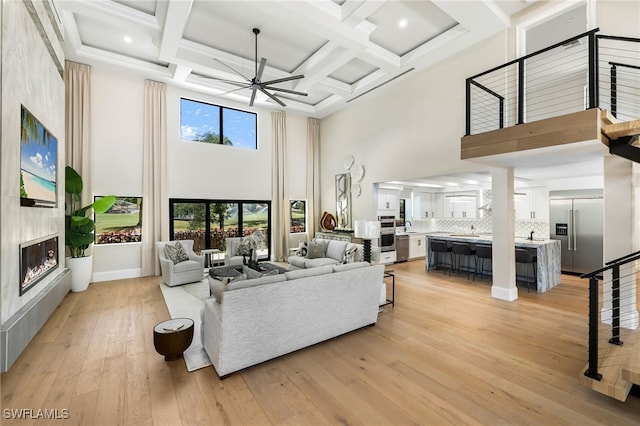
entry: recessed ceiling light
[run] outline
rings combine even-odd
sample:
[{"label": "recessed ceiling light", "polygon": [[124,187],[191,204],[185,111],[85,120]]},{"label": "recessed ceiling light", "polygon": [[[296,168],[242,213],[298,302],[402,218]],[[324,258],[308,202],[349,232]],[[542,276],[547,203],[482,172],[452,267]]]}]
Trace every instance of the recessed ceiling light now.
[{"label": "recessed ceiling light", "polygon": [[132,38],[130,36],[126,35],[124,36],[124,40],[126,43],[130,43],[132,42]]},{"label": "recessed ceiling light", "polygon": [[405,19],[401,19],[398,23],[399,28],[406,28],[408,24],[407,20]]}]

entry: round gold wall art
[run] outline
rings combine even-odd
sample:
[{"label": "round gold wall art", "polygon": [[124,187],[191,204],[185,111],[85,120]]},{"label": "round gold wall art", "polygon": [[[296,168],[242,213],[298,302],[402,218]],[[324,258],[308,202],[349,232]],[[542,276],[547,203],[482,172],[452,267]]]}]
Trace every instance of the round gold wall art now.
[{"label": "round gold wall art", "polygon": [[323,230],[330,231],[336,228],[337,222],[336,218],[332,214],[325,211],[322,216],[320,222],[320,226],[321,226]]}]

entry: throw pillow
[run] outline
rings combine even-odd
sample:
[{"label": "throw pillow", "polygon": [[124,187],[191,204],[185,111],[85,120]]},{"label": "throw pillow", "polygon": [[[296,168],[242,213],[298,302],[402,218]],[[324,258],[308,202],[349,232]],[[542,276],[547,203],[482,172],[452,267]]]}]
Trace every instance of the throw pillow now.
[{"label": "throw pillow", "polygon": [[244,265],[243,268],[243,273],[247,275],[247,279],[253,279],[260,278],[263,274],[260,272],[248,267],[249,266]]},{"label": "throw pillow", "polygon": [[357,250],[357,246],[352,246],[354,247],[351,247],[346,250],[345,251],[343,263],[354,263],[355,261],[355,255]]},{"label": "throw pillow", "polygon": [[326,251],[326,245],[322,242],[316,241],[312,241],[308,243],[308,248],[307,257],[310,259],[321,258],[325,257]]},{"label": "throw pillow", "polygon": [[302,257],[306,257],[308,253],[308,245],[306,241],[299,243],[299,248],[297,254],[297,255]]},{"label": "throw pillow", "polygon": [[239,244],[235,255],[240,256],[251,256],[251,254],[253,247],[253,240],[250,238],[242,238],[240,244]]},{"label": "throw pillow", "polygon": [[165,244],[164,248],[166,256],[172,261],[174,265],[183,261],[189,260],[189,256],[184,248],[180,242],[176,242],[174,246],[168,245],[170,244]]},{"label": "throw pillow", "polygon": [[228,285],[232,283],[242,281],[247,279],[247,275],[243,273],[239,275],[232,278],[223,278],[223,283],[226,285]]}]

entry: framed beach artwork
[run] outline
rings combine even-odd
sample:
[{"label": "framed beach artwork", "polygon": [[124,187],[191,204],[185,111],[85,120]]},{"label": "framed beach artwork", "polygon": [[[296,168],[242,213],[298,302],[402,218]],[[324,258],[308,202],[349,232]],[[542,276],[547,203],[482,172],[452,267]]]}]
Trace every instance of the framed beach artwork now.
[{"label": "framed beach artwork", "polygon": [[57,149],[58,141],[25,107],[21,105],[21,140],[20,163],[20,192],[21,206],[38,207],[48,207],[53,208],[57,206],[56,188],[57,176]]}]

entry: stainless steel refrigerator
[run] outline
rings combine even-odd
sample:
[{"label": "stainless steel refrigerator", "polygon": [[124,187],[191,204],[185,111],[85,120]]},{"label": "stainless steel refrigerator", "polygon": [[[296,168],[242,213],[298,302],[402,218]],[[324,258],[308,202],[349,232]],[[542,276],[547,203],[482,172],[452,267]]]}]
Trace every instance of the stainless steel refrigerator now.
[{"label": "stainless steel refrigerator", "polygon": [[586,273],[601,268],[603,264],[603,198],[567,198],[565,199],[550,199],[550,229],[551,239],[561,240],[561,271],[571,273]]}]

